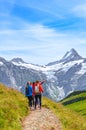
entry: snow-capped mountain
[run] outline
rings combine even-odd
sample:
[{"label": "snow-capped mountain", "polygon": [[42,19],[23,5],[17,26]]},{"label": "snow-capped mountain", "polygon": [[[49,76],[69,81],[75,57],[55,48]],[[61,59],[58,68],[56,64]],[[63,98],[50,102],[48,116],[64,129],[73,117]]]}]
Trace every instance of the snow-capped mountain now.
[{"label": "snow-capped mountain", "polygon": [[60,100],[66,96],[70,93],[77,90],[86,90],[86,58],[82,58],[74,49],[72,49],[66,53],[61,60],[53,62],[50,63],[44,66],[42,66],[31,64],[25,62],[20,58],[15,58],[8,62],[3,58],[0,57],[0,81],[10,87],[13,87],[23,92],[24,94],[24,87],[26,84],[26,83],[28,80],[32,82],[38,80],[45,80],[47,81],[43,84],[44,90],[44,95],[56,101]]},{"label": "snow-capped mountain", "polygon": [[61,62],[65,62],[64,63],[76,60],[83,59],[85,58],[83,58],[77,53],[75,49],[72,48],[70,51],[66,52],[66,53],[63,57],[63,58],[58,61],[52,62],[47,64],[47,66],[54,65],[52,64],[57,64]]},{"label": "snow-capped mountain", "polygon": [[9,62],[13,62],[22,63],[26,63],[20,58],[14,58]]},{"label": "snow-capped mountain", "polygon": [[61,60],[62,61],[63,61],[67,62],[73,60],[71,61],[75,60],[78,60],[83,58],[77,53],[75,49],[72,48],[71,50],[67,52]]}]

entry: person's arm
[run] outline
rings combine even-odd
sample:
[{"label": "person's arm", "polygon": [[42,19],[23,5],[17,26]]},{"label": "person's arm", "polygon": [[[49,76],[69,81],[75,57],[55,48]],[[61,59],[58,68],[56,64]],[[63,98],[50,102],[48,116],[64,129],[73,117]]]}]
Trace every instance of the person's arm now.
[{"label": "person's arm", "polygon": [[46,81],[44,80],[39,82],[41,83],[39,84],[42,84]]},{"label": "person's arm", "polygon": [[40,92],[44,92],[42,85],[40,85]]}]

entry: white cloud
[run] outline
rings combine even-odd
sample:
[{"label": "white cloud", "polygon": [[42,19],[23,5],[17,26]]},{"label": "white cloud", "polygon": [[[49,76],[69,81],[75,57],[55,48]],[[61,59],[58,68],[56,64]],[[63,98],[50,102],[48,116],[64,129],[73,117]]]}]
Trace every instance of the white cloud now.
[{"label": "white cloud", "polygon": [[[61,14],[65,14],[65,12],[68,12],[69,13],[67,6],[69,7],[65,2],[64,9],[63,8],[63,4],[62,6],[60,5],[64,3],[59,3],[58,5],[58,2],[54,0],[54,3],[49,1],[49,0],[39,3],[39,1],[35,3],[32,0],[31,2],[27,0],[23,1],[23,0],[15,2],[17,1],[15,0],[9,0],[8,8],[6,8],[7,4],[3,2],[3,6],[1,9],[0,15],[2,19],[1,21],[0,19],[0,30],[1,28],[0,35],[0,56],[3,56],[9,59],[16,57],[20,57],[29,62],[41,64],[46,64],[49,62],[57,60],[61,58],[69,49],[74,48],[79,51],[84,53],[82,54],[85,55],[85,50],[84,50],[86,47],[85,40],[86,42],[86,38],[85,34],[84,37],[80,36],[79,38],[78,33],[74,34],[74,31],[71,35],[68,31],[67,34],[65,29],[64,32],[64,33],[60,31],[59,32],[60,28],[61,25],[57,23],[56,29],[49,28],[45,26],[42,25],[43,22],[41,20],[40,24],[34,24],[25,22],[23,18],[21,16],[21,19],[15,15],[12,15],[11,12],[12,11],[15,4],[15,3],[22,7],[23,6],[28,8],[28,7],[39,10],[39,13],[41,11],[50,15],[56,16],[54,17],[58,19],[53,19],[58,21],[59,18],[61,19],[65,17]],[[82,10],[82,6],[75,6],[77,7],[73,10],[75,14],[80,16],[80,12],[82,12],[84,16],[86,13],[86,11],[84,5]],[[46,18],[44,20],[48,22],[49,18],[44,17]],[[64,26],[66,26],[65,25],[64,21],[62,21]],[[58,31],[57,25],[59,28],[59,30]],[[47,1],[47,5],[46,3]]]},{"label": "white cloud", "polygon": [[[83,44],[83,39],[79,39],[78,36],[73,36],[75,35],[65,33],[65,34],[60,32],[53,29],[48,28],[42,25],[34,24],[26,24],[26,27],[25,25],[23,30],[23,28],[20,30],[4,30],[0,32],[0,47],[1,53],[0,51],[0,56],[8,57],[8,60],[10,57],[10,59],[14,57],[20,57],[24,59],[24,60],[28,62],[42,64],[46,64],[52,61],[55,61],[63,57],[64,54],[70,49],[74,47],[76,49],[82,49],[78,47]],[[85,38],[84,40],[86,40]]]},{"label": "white cloud", "polygon": [[[36,25],[31,24],[29,25],[28,23],[27,29],[23,28],[25,29],[17,30],[4,30],[0,32],[0,38],[1,44],[0,49],[11,50],[19,50],[26,49],[27,51],[28,47],[30,49],[39,48],[43,49],[41,48],[46,48],[48,47],[53,48],[57,46],[64,46],[64,43],[69,44],[68,42],[70,41],[70,44],[73,40],[70,35],[70,38],[68,34],[64,34],[56,31],[54,29],[50,29],[46,27],[45,27],[42,25],[34,24]],[[9,45],[5,47],[7,48],[4,48],[4,45]]]},{"label": "white cloud", "polygon": [[79,17],[83,17],[86,18],[86,3],[82,4],[81,4],[74,7],[73,10],[74,14]]}]

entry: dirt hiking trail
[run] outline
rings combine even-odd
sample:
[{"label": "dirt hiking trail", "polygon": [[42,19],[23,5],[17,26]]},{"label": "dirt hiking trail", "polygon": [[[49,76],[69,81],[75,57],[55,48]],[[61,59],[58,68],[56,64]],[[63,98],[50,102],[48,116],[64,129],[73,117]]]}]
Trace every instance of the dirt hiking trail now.
[{"label": "dirt hiking trail", "polygon": [[51,110],[46,108],[42,108],[41,110],[39,109],[30,111],[30,113],[24,120],[22,124],[22,130],[62,130],[61,124],[59,120]]}]

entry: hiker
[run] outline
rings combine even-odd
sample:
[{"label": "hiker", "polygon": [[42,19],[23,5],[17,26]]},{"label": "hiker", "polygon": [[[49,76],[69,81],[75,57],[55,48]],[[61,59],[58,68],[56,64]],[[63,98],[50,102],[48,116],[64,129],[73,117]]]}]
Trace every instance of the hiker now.
[{"label": "hiker", "polygon": [[42,95],[43,91],[44,91],[41,83],[39,82],[41,81],[36,81],[34,88],[35,100],[35,110],[39,102],[39,106],[41,110],[42,100],[41,102],[42,98]]},{"label": "hiker", "polygon": [[33,89],[30,83],[31,82],[27,82],[26,89],[25,90],[25,94],[28,99],[28,104],[31,110],[32,106],[33,96]]}]

